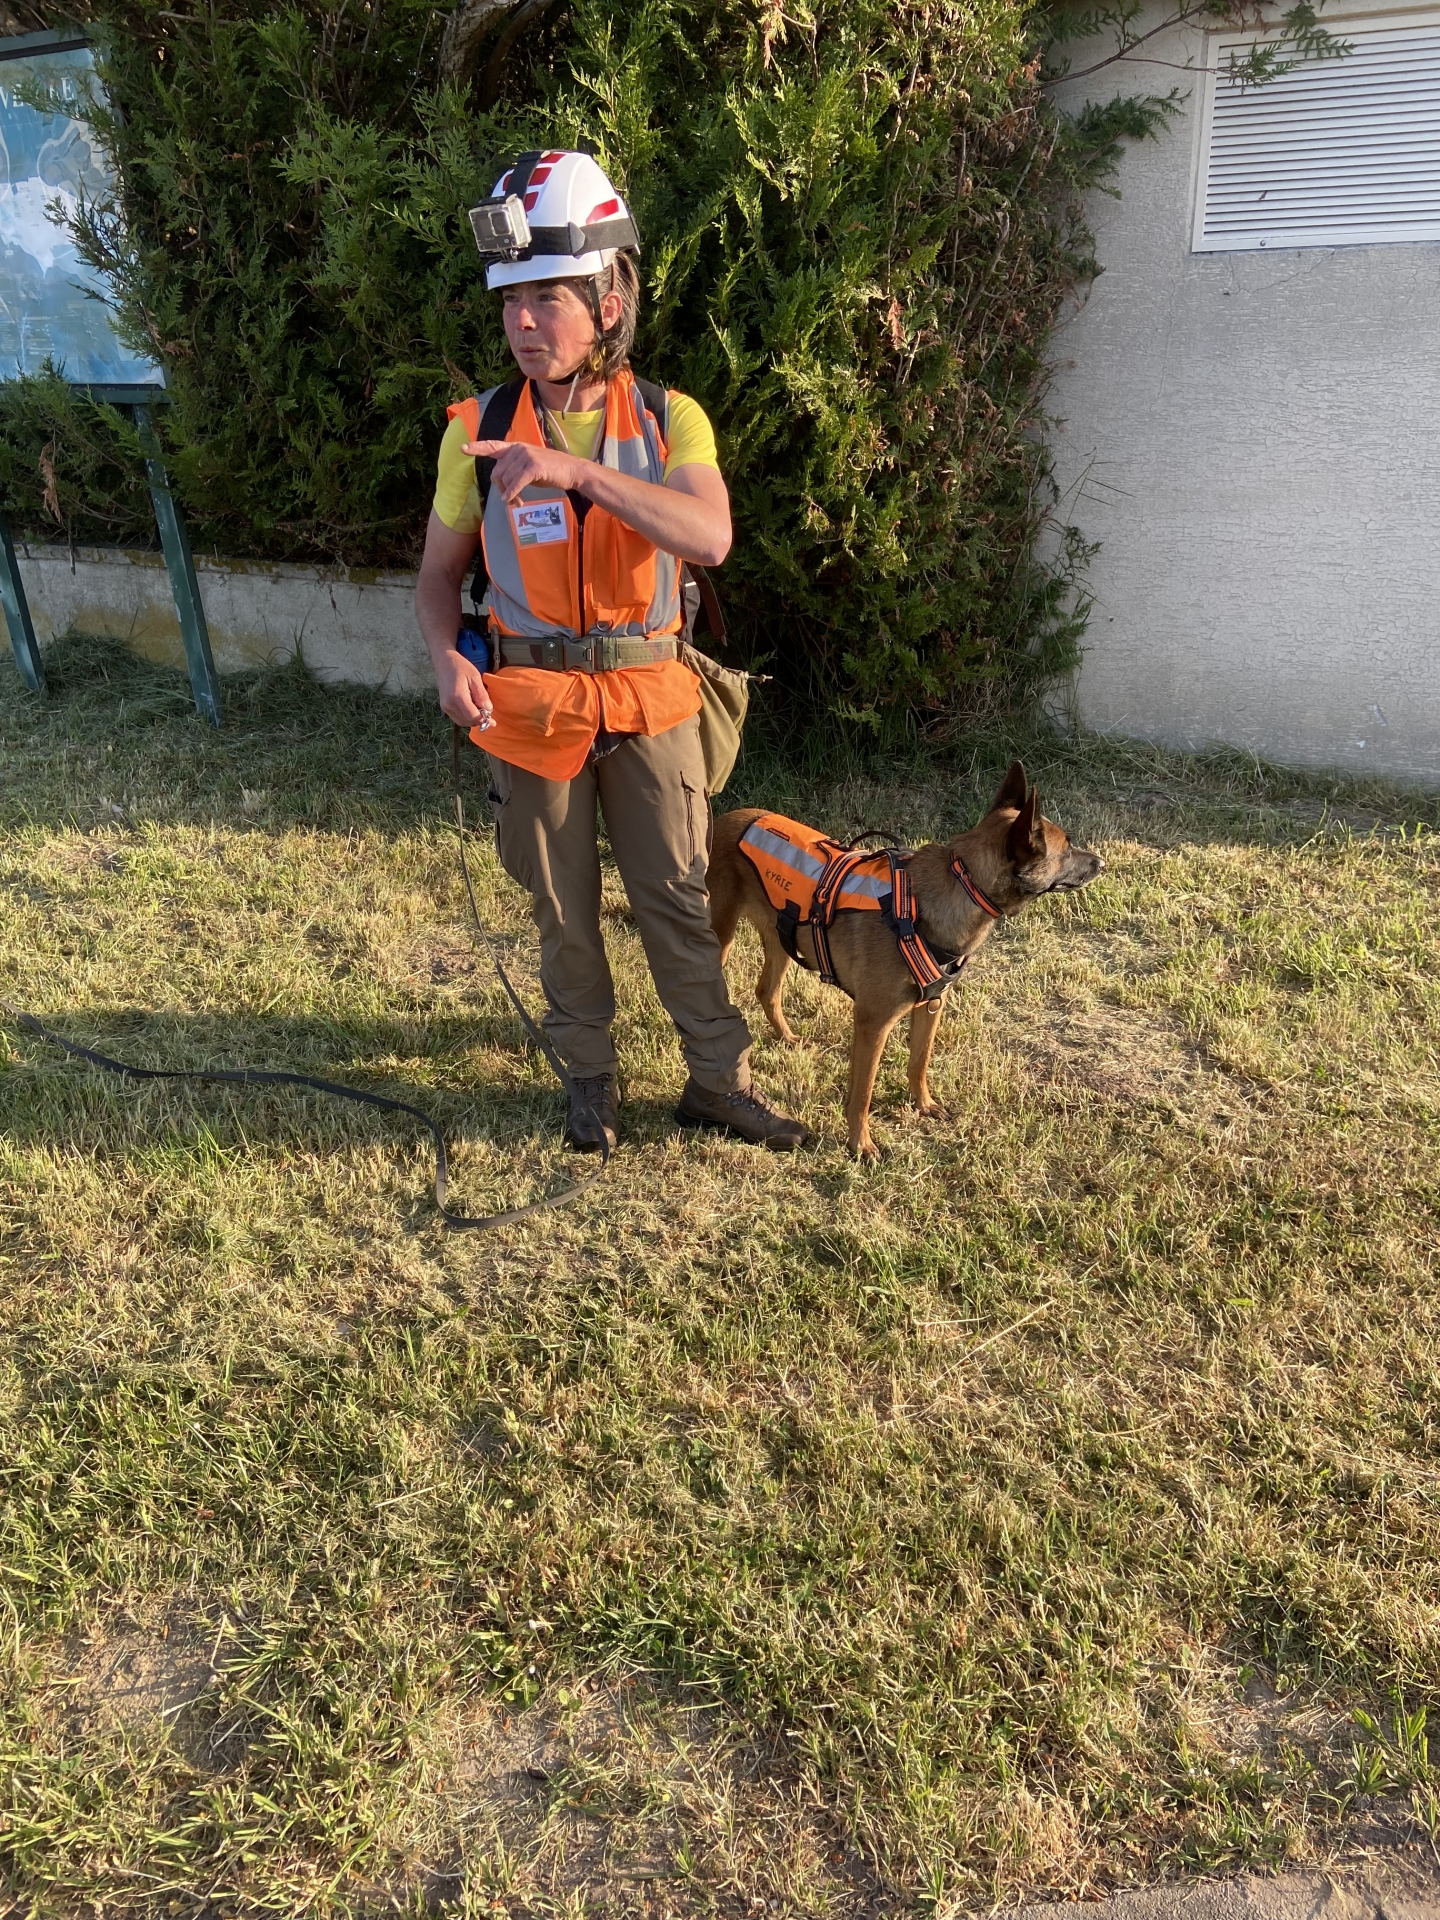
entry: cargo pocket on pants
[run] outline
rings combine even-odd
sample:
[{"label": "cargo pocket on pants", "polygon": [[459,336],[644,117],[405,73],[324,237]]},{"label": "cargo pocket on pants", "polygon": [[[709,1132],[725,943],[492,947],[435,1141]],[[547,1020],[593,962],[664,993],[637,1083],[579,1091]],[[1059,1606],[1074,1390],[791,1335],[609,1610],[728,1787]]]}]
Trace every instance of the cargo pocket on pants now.
[{"label": "cargo pocket on pants", "polygon": [[681,783],[685,804],[690,869],[693,871],[698,863],[708,867],[710,847],[710,814],[706,795],[682,776]]},{"label": "cargo pocket on pants", "polygon": [[492,780],[487,795],[493,822],[497,857],[502,870],[514,881],[531,891],[531,885],[527,863],[520,858],[518,850],[513,843],[515,838],[513,808],[508,783]]}]

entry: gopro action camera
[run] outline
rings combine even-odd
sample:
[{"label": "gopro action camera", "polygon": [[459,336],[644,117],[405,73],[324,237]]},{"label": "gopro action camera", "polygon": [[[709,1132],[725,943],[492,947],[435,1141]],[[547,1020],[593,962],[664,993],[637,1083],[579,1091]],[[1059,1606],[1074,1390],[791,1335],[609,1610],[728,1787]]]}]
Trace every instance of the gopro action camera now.
[{"label": "gopro action camera", "polygon": [[479,255],[486,260],[516,261],[531,244],[531,232],[522,197],[512,193],[492,197],[468,212]]}]

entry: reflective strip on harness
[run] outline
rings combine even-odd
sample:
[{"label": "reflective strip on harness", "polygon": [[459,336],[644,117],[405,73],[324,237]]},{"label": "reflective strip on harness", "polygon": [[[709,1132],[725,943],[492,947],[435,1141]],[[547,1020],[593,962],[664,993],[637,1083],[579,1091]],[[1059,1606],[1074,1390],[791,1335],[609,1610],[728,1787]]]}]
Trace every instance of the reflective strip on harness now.
[{"label": "reflective strip on harness", "polygon": [[[747,829],[740,844],[760,873],[774,904],[778,887],[782,897],[809,902],[836,858],[871,871],[853,871],[844,878],[839,890],[841,896],[857,895],[857,903],[876,909],[891,891],[888,869],[883,872],[884,856],[852,854],[837,843],[796,823],[786,821],[782,824],[806,837],[803,843],[764,823],[782,818],[764,814]],[[837,897],[836,905],[848,904],[844,897]]]},{"label": "reflective strip on harness", "polygon": [[962,971],[964,959],[935,953],[915,928],[913,896],[906,867],[908,849],[889,849],[874,853],[852,850],[802,824],[770,813],[758,816],[741,836],[739,847],[755,868],[777,915],[777,930],[786,951],[802,965],[810,964],[799,954],[796,936],[801,925],[809,928],[814,945],[815,967],[824,982],[837,985],[827,931],[838,911],[878,911],[884,916],[922,998],[935,998]]}]

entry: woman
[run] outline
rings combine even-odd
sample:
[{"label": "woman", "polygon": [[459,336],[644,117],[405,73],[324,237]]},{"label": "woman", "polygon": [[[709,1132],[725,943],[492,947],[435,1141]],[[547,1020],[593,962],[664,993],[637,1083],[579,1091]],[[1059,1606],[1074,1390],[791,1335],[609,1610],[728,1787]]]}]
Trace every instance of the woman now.
[{"label": "woman", "polygon": [[[717,565],[731,547],[729,505],[708,420],[693,399],[637,385],[627,360],[638,313],[637,237],[626,206],[591,156],[554,150],[523,155],[472,219],[491,289],[502,289],[505,333],[523,379],[451,408],[415,602],[445,713],[488,752],[501,864],[530,893],[540,940],[546,1028],[570,1066],[575,1088],[565,1138],[580,1151],[615,1143],[618,1122],[613,983],[600,931],[599,803],[660,998],[676,1025],[690,1074],[675,1115],[684,1126],[717,1126],[776,1150],[801,1146],[807,1130],[769,1105],[750,1082],[748,1027],[727,993],[705,890],[710,823],[698,724],[699,680],[679,659],[680,561]],[[462,586],[483,537],[491,648],[500,670],[484,672],[457,649]]]}]

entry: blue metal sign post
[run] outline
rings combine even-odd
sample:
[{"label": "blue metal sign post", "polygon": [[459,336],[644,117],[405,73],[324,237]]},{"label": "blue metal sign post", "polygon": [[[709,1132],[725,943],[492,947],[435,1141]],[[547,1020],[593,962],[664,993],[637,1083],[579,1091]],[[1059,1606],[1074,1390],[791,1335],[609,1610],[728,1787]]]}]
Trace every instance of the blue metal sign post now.
[{"label": "blue metal sign post", "polygon": [[8,525],[0,518],[0,597],[17,665],[24,683],[34,692],[43,695],[47,689],[41,656],[35,636],[13,542]]},{"label": "blue metal sign post", "polygon": [[206,622],[186,526],[168,483],[154,426],[150,403],[135,403],[133,413],[145,455],[148,478],[170,582],[178,614],[194,701],[198,712],[218,728],[224,726],[221,698]]}]

